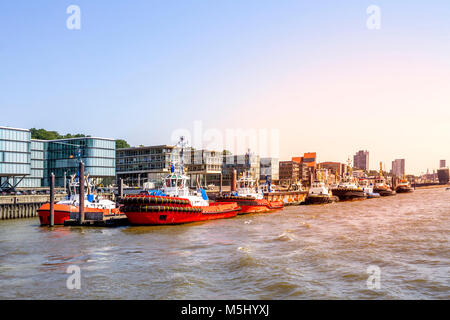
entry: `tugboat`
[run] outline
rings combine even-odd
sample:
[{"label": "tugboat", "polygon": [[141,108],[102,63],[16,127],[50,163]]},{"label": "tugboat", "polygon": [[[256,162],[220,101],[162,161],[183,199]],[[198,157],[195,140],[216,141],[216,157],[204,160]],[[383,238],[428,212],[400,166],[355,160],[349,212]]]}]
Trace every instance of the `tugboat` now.
[{"label": "tugboat", "polygon": [[367,195],[361,187],[357,185],[357,184],[352,176],[352,171],[349,159],[347,167],[347,172],[344,177],[341,181],[336,187],[332,189],[332,193],[339,198],[339,201],[344,201],[363,200],[367,199]]},{"label": "tugboat", "polygon": [[392,190],[390,186],[386,183],[386,179],[383,175],[382,164],[380,161],[380,175],[375,180],[374,192],[379,193],[381,197],[388,196],[392,196],[396,195],[396,192]]},{"label": "tugboat", "polygon": [[410,193],[414,191],[414,190],[411,186],[410,182],[404,177],[400,181],[396,188],[396,193]]},{"label": "tugboat", "polygon": [[190,179],[184,174],[183,157],[184,137],[182,137],[179,143],[181,146],[179,171],[175,174],[175,165],[171,163],[171,173],[164,178],[162,190],[157,190],[160,192],[150,192],[146,195],[134,195],[125,197],[120,199],[120,203],[124,204],[123,211],[132,225],[169,225],[235,217],[241,208],[234,202],[224,203],[210,202],[204,189],[199,189],[196,193],[189,190],[187,182]]},{"label": "tugboat", "polygon": [[241,208],[239,212],[240,215],[244,214],[268,212],[279,209],[282,209],[284,205],[282,201],[269,201],[264,198],[263,191],[259,192],[255,192],[255,180],[250,177],[247,172],[246,176],[242,176],[239,180],[237,184],[237,188],[236,192],[220,196],[216,200],[217,202],[222,203],[236,202]]},{"label": "tugboat", "polygon": [[366,194],[368,199],[381,197],[379,193],[375,193],[373,190],[374,186],[372,182],[370,180],[366,179],[361,179],[359,183],[359,184],[363,190]]},{"label": "tugboat", "polygon": [[339,198],[333,195],[332,193],[325,184],[326,183],[319,181],[321,180],[315,180],[309,189],[308,194],[305,200],[305,204],[307,205],[314,204],[326,204],[335,202],[339,201]]},{"label": "tugboat", "polygon": [[[54,204],[54,225],[64,225],[65,221],[70,219],[70,214],[79,212],[79,179],[74,175],[73,175],[69,184],[69,193],[66,199],[60,201]],[[85,206],[85,214],[92,213],[101,213],[105,216],[108,216],[120,214],[119,208],[117,208],[115,202],[105,199],[103,199],[99,196],[92,193],[94,186],[90,183],[88,175],[85,180],[86,182],[85,186],[87,190],[84,202]],[[50,225],[50,203],[45,203],[37,210],[41,225]]]}]

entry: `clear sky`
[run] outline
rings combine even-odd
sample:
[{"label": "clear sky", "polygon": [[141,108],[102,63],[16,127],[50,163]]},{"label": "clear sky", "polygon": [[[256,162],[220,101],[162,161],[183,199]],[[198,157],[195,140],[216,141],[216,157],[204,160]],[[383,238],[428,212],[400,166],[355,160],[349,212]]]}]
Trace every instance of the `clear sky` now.
[{"label": "clear sky", "polygon": [[[196,120],[201,120],[204,128],[223,130],[230,128],[278,129],[280,133],[280,159],[316,150],[320,161],[344,161],[360,149],[370,150],[371,168],[377,169],[379,161],[385,162],[388,170],[394,158],[406,158],[407,171],[415,174],[437,168],[439,159],[450,159],[450,0],[420,1],[332,0],[326,1],[276,0],[147,0],[143,1],[63,0],[16,0],[0,2],[0,125],[27,128],[34,127],[57,131],[125,139],[133,145],[169,144],[173,131],[180,128],[192,129]],[[68,30],[66,8],[73,3],[81,8],[81,30]],[[381,8],[381,30],[369,30],[366,25],[368,6],[374,4]]]}]

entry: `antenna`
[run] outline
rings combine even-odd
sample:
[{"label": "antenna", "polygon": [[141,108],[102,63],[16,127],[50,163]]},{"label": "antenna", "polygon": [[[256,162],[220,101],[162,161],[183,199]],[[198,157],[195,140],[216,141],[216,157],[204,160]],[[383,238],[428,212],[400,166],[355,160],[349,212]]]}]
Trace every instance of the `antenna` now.
[{"label": "antenna", "polygon": [[180,169],[179,167],[180,174],[184,174],[184,149],[188,144],[186,140],[185,142],[185,138],[184,136],[180,136],[180,138],[176,146],[178,146],[180,149]]}]

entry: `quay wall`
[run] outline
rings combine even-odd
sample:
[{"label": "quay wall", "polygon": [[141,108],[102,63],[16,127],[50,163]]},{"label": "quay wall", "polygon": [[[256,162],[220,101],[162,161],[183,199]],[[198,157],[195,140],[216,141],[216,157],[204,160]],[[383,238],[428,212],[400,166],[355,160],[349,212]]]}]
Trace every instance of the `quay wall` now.
[{"label": "quay wall", "polygon": [[[50,195],[19,195],[17,196],[0,196],[0,220],[14,219],[36,217],[38,216],[37,211],[40,207],[43,204],[50,201]],[[55,197],[55,202],[62,200],[66,196],[63,194],[56,194]]]}]

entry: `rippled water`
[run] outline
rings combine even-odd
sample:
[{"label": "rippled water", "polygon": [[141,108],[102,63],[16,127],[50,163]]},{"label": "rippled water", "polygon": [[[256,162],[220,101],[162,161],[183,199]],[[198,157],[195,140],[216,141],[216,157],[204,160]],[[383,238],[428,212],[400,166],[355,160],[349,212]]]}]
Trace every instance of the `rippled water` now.
[{"label": "rippled water", "polygon": [[[449,249],[450,211],[450,192],[441,189],[418,190],[412,194],[402,194],[392,197],[355,202],[316,206],[289,207],[277,213],[240,216],[236,218],[177,226],[153,227],[125,227],[113,229],[68,227],[40,227],[37,219],[0,221],[0,299],[24,298],[29,299],[233,299],[450,299],[450,253]],[[66,286],[68,265],[78,265],[81,269],[81,290],[69,290]],[[374,264],[381,269],[380,290],[370,290],[367,286],[367,267]]]}]

